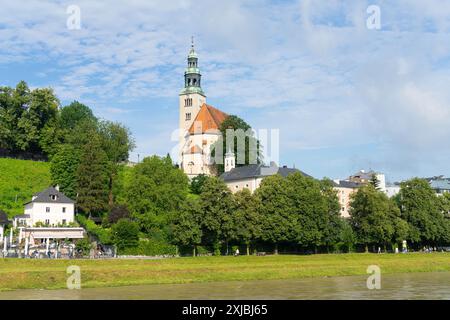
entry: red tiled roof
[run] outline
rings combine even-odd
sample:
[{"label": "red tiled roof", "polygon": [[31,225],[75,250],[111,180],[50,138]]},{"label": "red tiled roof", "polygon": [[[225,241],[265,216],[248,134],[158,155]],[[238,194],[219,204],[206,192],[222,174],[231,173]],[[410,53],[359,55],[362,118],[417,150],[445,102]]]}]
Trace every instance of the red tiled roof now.
[{"label": "red tiled roof", "polygon": [[227,114],[205,103],[202,106],[189,130],[189,134],[200,133],[204,133],[211,130],[219,130],[221,124],[228,116]]}]

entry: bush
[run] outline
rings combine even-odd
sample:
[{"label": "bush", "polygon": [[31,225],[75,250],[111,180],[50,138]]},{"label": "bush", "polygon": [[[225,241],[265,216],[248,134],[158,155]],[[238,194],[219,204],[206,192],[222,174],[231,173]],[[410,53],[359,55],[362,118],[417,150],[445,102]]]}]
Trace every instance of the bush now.
[{"label": "bush", "polygon": [[137,246],[139,241],[139,225],[135,222],[131,221],[127,219],[120,219],[112,228],[112,239],[115,245],[120,249],[133,248]]},{"label": "bush", "polygon": [[92,246],[90,242],[87,238],[84,238],[80,240],[76,243],[76,250],[79,251],[80,251],[85,255],[89,254],[89,252]]},{"label": "bush", "polygon": [[97,225],[92,221],[81,215],[77,215],[77,219],[80,224],[85,228],[87,232],[97,238],[99,242],[105,245],[107,245],[112,244],[111,233],[109,229],[105,229],[100,226]]}]

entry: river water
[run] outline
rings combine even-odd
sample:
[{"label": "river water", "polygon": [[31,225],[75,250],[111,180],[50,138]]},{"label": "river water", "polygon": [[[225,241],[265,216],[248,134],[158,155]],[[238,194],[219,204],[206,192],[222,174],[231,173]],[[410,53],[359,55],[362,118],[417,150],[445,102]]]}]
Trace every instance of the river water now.
[{"label": "river water", "polygon": [[242,300],[247,299],[251,300],[268,299],[402,299],[450,299],[450,272],[436,272],[432,273],[414,273],[390,275],[381,275],[381,289],[368,290],[366,285],[367,277],[359,276],[316,278],[293,280],[268,280],[237,282],[224,282],[163,285],[150,285],[101,288],[89,288],[78,290],[20,290],[8,292],[0,292],[0,299],[56,299],[60,300],[87,299],[167,299],[175,300],[180,299],[237,299]]}]

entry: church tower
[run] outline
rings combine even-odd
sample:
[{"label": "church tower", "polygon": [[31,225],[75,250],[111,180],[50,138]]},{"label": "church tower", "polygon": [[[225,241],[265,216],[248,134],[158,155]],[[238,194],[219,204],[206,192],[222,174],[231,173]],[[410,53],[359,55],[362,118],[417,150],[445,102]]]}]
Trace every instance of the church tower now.
[{"label": "church tower", "polygon": [[[184,87],[179,95],[179,117],[180,139],[180,157],[182,151],[185,146],[187,133],[193,122],[199,112],[202,105],[206,103],[206,96],[201,87],[201,74],[198,65],[198,57],[194,47],[193,39],[187,59],[187,67],[184,74]],[[183,159],[180,158],[180,164]]]}]

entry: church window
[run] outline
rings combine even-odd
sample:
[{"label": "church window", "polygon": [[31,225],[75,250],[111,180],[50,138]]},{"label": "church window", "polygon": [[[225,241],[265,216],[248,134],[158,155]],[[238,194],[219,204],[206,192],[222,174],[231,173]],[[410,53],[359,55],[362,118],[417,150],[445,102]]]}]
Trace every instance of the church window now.
[{"label": "church window", "polygon": [[192,120],[191,119],[191,113],[186,113],[186,121]]},{"label": "church window", "polygon": [[193,79],[193,84],[195,87],[197,80],[196,79]]}]

